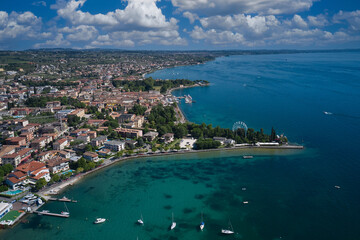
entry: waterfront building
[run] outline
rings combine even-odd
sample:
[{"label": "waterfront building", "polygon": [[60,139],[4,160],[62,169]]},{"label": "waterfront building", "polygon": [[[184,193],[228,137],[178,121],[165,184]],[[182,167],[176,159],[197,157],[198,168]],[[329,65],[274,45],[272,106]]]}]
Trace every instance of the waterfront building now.
[{"label": "waterfront building", "polygon": [[0,205],[0,218],[1,218],[7,214],[9,212],[10,212],[13,207],[14,206],[10,203],[1,202]]},{"label": "waterfront building", "polygon": [[87,160],[91,161],[96,162],[99,160],[98,155],[97,153],[91,152],[85,152],[83,155],[83,157]]},{"label": "waterfront building", "polygon": [[109,149],[116,152],[120,151],[125,149],[125,142],[121,141],[108,141],[104,143],[105,148]]},{"label": "waterfront building", "polygon": [[151,131],[143,135],[143,139],[144,138],[148,141],[150,142],[154,140],[159,134],[160,133],[156,132]]}]

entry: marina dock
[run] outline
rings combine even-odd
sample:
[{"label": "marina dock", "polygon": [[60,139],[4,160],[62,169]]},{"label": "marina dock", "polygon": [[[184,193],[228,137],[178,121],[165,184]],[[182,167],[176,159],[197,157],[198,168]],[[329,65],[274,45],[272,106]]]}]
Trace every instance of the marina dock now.
[{"label": "marina dock", "polygon": [[63,214],[53,213],[47,212],[37,211],[32,212],[39,215],[44,215],[58,217],[68,218],[69,216],[70,215]]},{"label": "marina dock", "polygon": [[63,197],[64,198],[50,198],[47,200],[52,201],[56,201],[65,202],[69,202],[76,203],[77,201],[78,200],[74,200]]}]

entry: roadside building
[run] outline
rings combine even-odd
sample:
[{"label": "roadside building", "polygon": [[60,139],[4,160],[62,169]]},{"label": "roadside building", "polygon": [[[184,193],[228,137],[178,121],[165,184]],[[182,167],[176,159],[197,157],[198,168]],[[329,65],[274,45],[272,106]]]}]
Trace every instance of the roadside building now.
[{"label": "roadside building", "polygon": [[129,138],[135,138],[142,137],[143,135],[143,131],[138,129],[134,129],[120,128],[116,128],[115,131],[119,133],[122,137]]},{"label": "roadside building", "polygon": [[117,152],[125,149],[125,142],[121,141],[108,141],[104,143],[104,147],[113,151]]},{"label": "roadside building", "polygon": [[105,136],[100,136],[98,137],[97,137],[91,140],[91,145],[96,147],[101,146],[107,141],[107,137]]},{"label": "roadside building", "polygon": [[159,134],[160,133],[156,132],[151,131],[143,135],[143,139],[144,138],[148,141],[150,142],[154,140],[155,140],[155,139]]},{"label": "roadside building", "polygon": [[52,174],[54,174],[65,171],[69,170],[69,164],[67,159],[60,157],[56,157],[49,160],[48,161],[46,165],[49,169]]},{"label": "roadside building", "polygon": [[218,141],[222,144],[220,145],[224,145],[224,144],[227,139],[224,137],[213,137],[214,142],[215,141]]},{"label": "roadside building", "polygon": [[85,152],[83,155],[84,158],[90,161],[97,162],[99,160],[98,155],[97,153],[91,152]]},{"label": "roadside building", "polygon": [[165,143],[170,143],[174,141],[174,134],[172,133],[167,133],[163,135],[161,140]]}]

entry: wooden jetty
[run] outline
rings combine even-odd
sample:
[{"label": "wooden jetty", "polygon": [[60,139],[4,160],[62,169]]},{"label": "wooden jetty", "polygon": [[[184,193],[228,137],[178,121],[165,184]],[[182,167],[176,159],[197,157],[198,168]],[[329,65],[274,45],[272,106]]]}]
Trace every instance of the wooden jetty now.
[{"label": "wooden jetty", "polygon": [[62,214],[54,213],[39,211],[35,211],[32,213],[35,213],[39,215],[44,215],[51,216],[60,217],[67,218],[71,215]]}]

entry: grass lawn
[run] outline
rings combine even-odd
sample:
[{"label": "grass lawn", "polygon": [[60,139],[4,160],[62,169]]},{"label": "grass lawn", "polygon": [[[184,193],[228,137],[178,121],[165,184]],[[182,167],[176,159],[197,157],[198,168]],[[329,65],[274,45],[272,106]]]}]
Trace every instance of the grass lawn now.
[{"label": "grass lawn", "polygon": [[6,220],[4,221],[11,220],[15,220],[21,213],[17,211],[13,210],[12,210],[0,219],[1,221]]},{"label": "grass lawn", "polygon": [[56,118],[52,116],[47,116],[49,117],[43,117],[39,118],[35,117],[31,118],[33,117],[28,117],[25,119],[29,120],[30,123],[36,123],[40,124],[51,123],[57,121],[57,119]]}]

